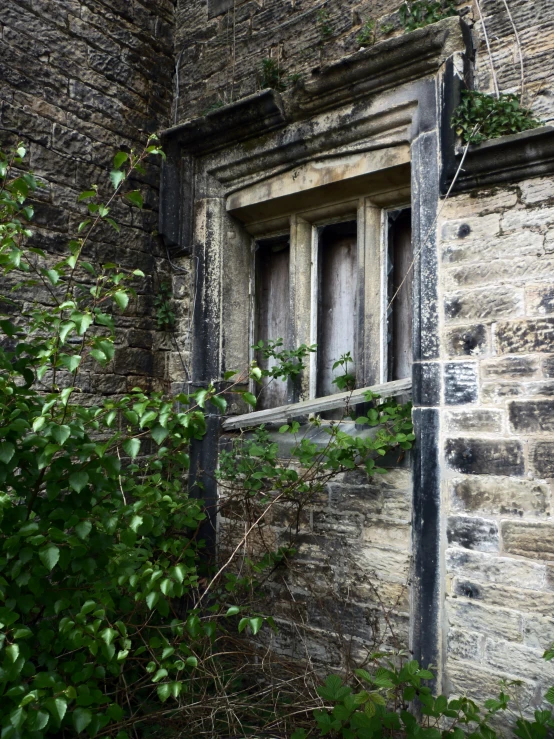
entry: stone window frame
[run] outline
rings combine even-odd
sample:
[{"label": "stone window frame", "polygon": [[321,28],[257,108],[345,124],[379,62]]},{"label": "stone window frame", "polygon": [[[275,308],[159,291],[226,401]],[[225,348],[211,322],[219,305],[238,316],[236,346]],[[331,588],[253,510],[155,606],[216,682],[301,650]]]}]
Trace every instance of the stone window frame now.
[{"label": "stone window frame", "polygon": [[[469,30],[459,18],[450,18],[376,45],[318,70],[314,78],[281,95],[269,89],[193,121],[175,127],[162,134],[168,160],[162,174],[160,228],[168,248],[187,251],[194,256],[196,296],[192,361],[194,387],[222,376],[224,370],[244,364],[243,337],[248,334],[248,317],[240,317],[242,298],[223,266],[232,265],[236,274],[249,272],[249,243],[251,238],[226,211],[226,198],[254,183],[259,183],[317,157],[335,156],[384,148],[405,142],[410,148],[411,172],[412,234],[414,255],[413,328],[413,421],[417,441],[413,456],[413,548],[411,650],[421,663],[439,665],[437,681],[440,690],[442,641],[441,619],[444,584],[441,578],[441,495],[439,415],[444,391],[440,350],[437,234],[436,225],[439,204],[456,168],[455,135],[449,123],[465,79],[470,81],[471,41]],[[203,440],[193,446],[191,457],[192,478],[202,483],[202,496],[214,510],[218,491],[213,475],[217,465],[221,420],[215,416],[207,418],[208,430]],[[207,523],[205,537],[215,543],[215,517]],[[242,412],[235,406],[229,413]]]},{"label": "stone window frame", "polygon": [[[316,328],[317,302],[317,271],[318,231],[322,226],[352,220],[357,222],[358,305],[355,349],[358,363],[358,388],[387,382],[386,310],[387,296],[387,211],[411,207],[410,182],[410,151],[405,144],[355,156],[326,159],[314,166],[314,161],[261,183],[233,193],[226,200],[226,212],[241,222],[250,237],[249,309],[250,313],[248,348],[254,343],[255,291],[255,245],[259,241],[287,234],[290,240],[291,330],[287,340],[293,345],[317,343]],[[312,354],[301,379],[301,384],[291,401],[316,398],[316,354]],[[254,353],[249,351],[249,360],[254,359]],[[344,191],[341,197],[336,189]]]}]

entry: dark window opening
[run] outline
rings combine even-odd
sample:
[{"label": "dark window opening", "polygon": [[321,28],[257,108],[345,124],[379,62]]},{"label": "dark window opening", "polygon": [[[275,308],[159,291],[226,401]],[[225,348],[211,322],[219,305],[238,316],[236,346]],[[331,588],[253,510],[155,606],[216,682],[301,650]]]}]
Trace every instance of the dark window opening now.
[{"label": "dark window opening", "polygon": [[[289,238],[284,236],[257,242],[255,257],[255,284],[256,304],[254,334],[255,342],[282,339],[284,348],[289,348],[289,285],[290,251]],[[288,383],[280,379],[264,378],[258,398],[257,410],[272,408],[287,404],[289,391]],[[262,352],[257,352],[256,359],[261,369],[270,369],[277,363],[272,359],[264,359]]]},{"label": "dark window opening", "polygon": [[[320,397],[337,393],[341,389],[332,381],[339,375],[347,373],[356,378],[356,351],[355,328],[357,320],[357,225],[355,220],[326,226],[319,230],[318,247],[318,304],[317,327],[317,362],[316,395]],[[348,352],[353,359],[346,368],[340,367],[333,370],[333,364]],[[326,418],[340,418],[342,414],[341,410],[323,415]],[[354,378],[352,385],[357,386]]]},{"label": "dark window opening", "polygon": [[411,222],[411,209],[388,212],[388,288],[387,303],[388,381],[411,377],[412,368],[413,282],[413,256]]}]

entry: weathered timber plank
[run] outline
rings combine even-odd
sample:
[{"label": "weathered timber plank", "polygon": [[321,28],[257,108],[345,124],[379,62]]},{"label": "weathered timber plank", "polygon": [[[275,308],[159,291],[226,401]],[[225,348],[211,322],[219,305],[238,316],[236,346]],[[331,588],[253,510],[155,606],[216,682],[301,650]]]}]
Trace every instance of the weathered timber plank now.
[{"label": "weathered timber plank", "polygon": [[295,417],[322,412],[344,407],[347,400],[350,407],[365,402],[365,392],[370,391],[377,394],[384,398],[404,394],[411,391],[412,383],[411,379],[404,379],[386,383],[358,389],[351,392],[345,392],[266,410],[258,411],[228,418],[223,423],[221,428],[225,431],[235,430],[247,427],[260,425],[264,423],[283,423]]}]

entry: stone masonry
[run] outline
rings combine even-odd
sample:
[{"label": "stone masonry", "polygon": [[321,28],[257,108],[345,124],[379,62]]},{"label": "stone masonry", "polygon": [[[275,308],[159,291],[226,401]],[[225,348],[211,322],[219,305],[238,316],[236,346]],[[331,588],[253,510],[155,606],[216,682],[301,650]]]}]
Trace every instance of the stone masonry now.
[{"label": "stone masonry", "polygon": [[[108,175],[113,155],[120,149],[141,151],[149,134],[169,124],[173,95],[173,48],[174,6],[171,0],[140,1],[128,0],[0,0],[0,142],[5,146],[21,139],[28,150],[28,164],[46,187],[36,194],[34,227],[41,245],[55,256],[76,233],[77,224],[85,217],[83,205],[77,205],[78,193],[96,183],[109,193]],[[98,263],[114,261],[131,268],[140,268],[148,278],[136,281],[137,298],[131,302],[118,327],[116,359],[103,370],[97,367],[81,372],[82,389],[91,395],[124,392],[137,385],[162,388],[174,353],[169,336],[157,331],[154,296],[160,284],[172,280],[165,252],[156,236],[159,168],[157,160],[149,164],[147,174],[136,179],[134,185],[142,190],[146,206],[142,211],[121,205],[114,212],[121,225],[120,237],[110,230],[97,233],[88,255]],[[189,284],[186,273],[175,274],[173,292],[183,298],[183,284]],[[186,322],[186,299],[180,319]],[[23,296],[32,301],[37,294]]]},{"label": "stone masonry", "polygon": [[446,203],[440,221],[441,288],[444,313],[443,344],[444,371],[458,378],[455,392],[445,383],[443,406],[445,532],[446,652],[447,673],[452,690],[466,690],[474,695],[492,692],[500,677],[523,679],[523,696],[535,704],[540,695],[539,685],[554,680],[554,670],[539,658],[554,640],[552,559],[554,555],[551,479],[554,473],[552,353],[554,263],[551,256],[554,231],[554,186],[551,178],[533,178],[504,188],[457,196]]}]

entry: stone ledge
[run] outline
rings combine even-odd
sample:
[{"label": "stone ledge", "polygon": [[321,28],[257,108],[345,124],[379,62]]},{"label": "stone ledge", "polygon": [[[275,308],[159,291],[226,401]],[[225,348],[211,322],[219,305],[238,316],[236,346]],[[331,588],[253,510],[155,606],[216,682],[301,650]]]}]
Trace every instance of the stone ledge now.
[{"label": "stone ledge", "polygon": [[[545,126],[539,128],[490,140],[477,145],[470,146],[463,167],[453,188],[452,192],[457,194],[479,188],[510,183],[525,179],[554,173],[554,126]],[[444,180],[441,195],[445,194],[462,158],[462,151],[458,149],[449,167],[450,177]]]},{"label": "stone ledge", "polygon": [[195,150],[208,151],[265,133],[294,120],[307,117],[357,100],[432,74],[454,53],[466,51],[465,24],[456,16],[438,22],[404,35],[385,40],[371,47],[346,56],[335,62],[312,71],[313,79],[297,85],[282,95],[273,90],[267,89],[221,108],[206,115],[162,131],[162,140],[176,141],[183,147],[201,147]]}]

